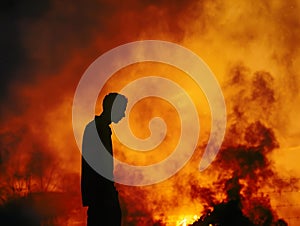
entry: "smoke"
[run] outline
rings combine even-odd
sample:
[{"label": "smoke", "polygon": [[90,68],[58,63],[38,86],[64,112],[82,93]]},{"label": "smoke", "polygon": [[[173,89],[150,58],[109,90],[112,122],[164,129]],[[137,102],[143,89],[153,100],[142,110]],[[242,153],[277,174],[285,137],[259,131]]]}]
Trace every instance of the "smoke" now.
[{"label": "smoke", "polygon": [[[274,169],[274,162],[270,157],[272,152],[280,146],[273,129],[268,126],[273,124],[273,119],[272,114],[278,111],[278,100],[274,86],[274,79],[270,73],[261,71],[255,72],[250,76],[250,69],[240,65],[238,65],[230,69],[229,80],[227,90],[230,86],[231,96],[229,106],[233,106],[229,115],[228,128],[223,146],[212,166],[206,174],[217,174],[217,180],[208,187],[203,187],[194,185],[191,195],[199,199],[201,203],[205,203],[205,214],[196,222],[192,225],[207,225],[211,224],[232,225],[272,225],[282,223],[286,225],[282,219],[278,219],[278,214],[271,204],[271,199],[268,195],[267,191],[273,189],[278,192],[291,187],[297,186],[298,181],[283,181]],[[217,200],[217,194],[224,194],[221,199]]]},{"label": "smoke", "polygon": [[[280,142],[276,136],[280,131],[274,129],[278,123],[277,118],[282,106],[277,82],[273,75],[267,71],[251,71],[251,69],[241,64],[235,64],[228,71],[227,80],[224,86],[224,91],[227,98],[228,114],[228,124],[225,139],[216,159],[208,169],[201,174],[196,170],[203,145],[199,146],[192,161],[177,174],[164,183],[149,187],[126,189],[120,186],[121,194],[125,199],[124,201],[133,212],[127,214],[130,215],[140,214],[146,219],[159,217],[163,220],[162,225],[168,225],[168,220],[175,216],[184,218],[186,212],[199,215],[204,214],[195,225],[208,225],[214,221],[219,221],[231,219],[236,221],[227,223],[231,225],[272,225],[281,223],[285,225],[284,220],[280,219],[268,191],[282,192],[287,189],[297,189],[298,180],[282,180],[276,168],[272,156],[275,150],[280,149]],[[146,212],[141,211],[140,205],[136,206],[131,203],[142,203]],[[200,212],[195,213],[196,208]]]},{"label": "smoke", "polygon": [[[277,219],[269,197],[259,195],[259,191],[273,187],[280,190],[291,184],[279,178],[277,171],[282,169],[275,169],[274,162],[281,158],[281,153],[274,157],[273,153],[281,148],[297,146],[300,125],[298,120],[299,84],[299,1],[262,1],[254,3],[249,1],[230,2],[218,1],[136,1],[117,1],[95,0],[87,2],[77,0],[72,2],[64,1],[30,1],[24,3],[6,1],[1,9],[1,26],[3,30],[1,37],[1,52],[5,53],[1,60],[1,106],[0,110],[1,126],[0,132],[1,136],[0,166],[1,170],[1,200],[6,201],[11,190],[9,175],[14,179],[17,171],[24,177],[29,173],[35,178],[48,177],[59,161],[61,174],[80,171],[80,155],[72,134],[71,111],[73,95],[80,77],[93,60],[110,49],[127,42],[146,39],[160,39],[175,42],[187,47],[202,57],[216,75],[223,88],[227,106],[229,123],[224,144],[215,162],[205,174],[199,175],[197,168],[209,129],[209,118],[204,101],[197,101],[202,105],[197,107],[203,123],[199,145],[192,160],[181,171],[168,181],[152,187],[138,188],[120,187],[124,210],[127,216],[146,216],[149,220],[162,219],[166,221],[168,215],[183,217],[187,214],[199,214],[238,195],[243,205],[242,212],[255,222],[253,208],[259,206],[257,210],[271,217],[271,221]],[[111,79],[99,96],[99,100],[110,90],[119,90],[121,85],[126,84],[144,71],[128,67],[133,70],[125,76],[117,76]],[[153,152],[142,156],[137,154],[117,154],[120,159],[139,164],[155,162],[167,156],[170,150],[159,154]],[[147,103],[137,108],[134,120],[146,120],[158,113],[160,109],[151,111],[142,107],[151,105]],[[76,183],[70,179],[68,183],[53,176],[50,185],[57,184],[56,189],[76,187]],[[168,76],[177,80],[184,87],[189,89],[194,100],[201,95],[195,91],[195,86],[185,86],[185,79],[172,74]],[[167,134],[167,142],[174,146],[178,125],[169,123],[168,128],[176,134]],[[143,128],[146,123],[133,126],[141,137],[148,135]],[[177,116],[171,115],[169,106],[156,102],[160,107],[167,107],[167,111],[162,116],[172,120]],[[171,148],[164,143],[160,150]],[[247,203],[247,198],[253,204]]]}]

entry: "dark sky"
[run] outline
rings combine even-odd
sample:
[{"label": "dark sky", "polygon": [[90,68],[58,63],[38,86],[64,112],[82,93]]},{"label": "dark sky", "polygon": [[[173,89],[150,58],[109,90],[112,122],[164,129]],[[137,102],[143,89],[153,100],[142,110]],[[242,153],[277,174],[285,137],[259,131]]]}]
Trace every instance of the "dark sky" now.
[{"label": "dark sky", "polygon": [[29,63],[30,65],[30,60],[26,53],[25,47],[22,43],[22,37],[23,33],[22,28],[22,21],[27,20],[39,20],[43,14],[48,10],[49,4],[47,1],[23,1],[5,0],[1,2],[1,18],[0,22],[1,30],[1,43],[0,41],[1,49],[1,82],[0,86],[1,92],[1,98],[8,94],[8,90],[9,86],[13,80],[18,80],[25,81],[29,79],[28,76],[22,76],[21,73],[17,73],[21,70],[25,72]]},{"label": "dark sky", "polygon": [[[149,33],[148,38],[160,39],[162,34],[175,34],[168,37],[173,41],[180,40],[184,35],[184,31],[182,21],[173,19],[183,16],[187,19],[194,17],[192,13],[188,15],[186,13],[193,1],[174,2],[170,1],[114,1],[98,0],[85,1],[79,0],[71,1],[46,1],[30,0],[26,1],[4,0],[1,4],[0,18],[1,36],[0,48],[1,52],[1,81],[0,85],[1,95],[1,102],[10,108],[11,102],[20,97],[16,96],[15,87],[33,83],[38,78],[49,76],[55,76],[69,61],[74,55],[79,54],[86,58],[86,63],[81,67],[81,71],[74,77],[78,78],[85,68],[97,57],[106,51],[121,44],[141,39],[141,33]],[[160,26],[157,21],[161,17],[165,18]],[[157,32],[152,32],[154,28]],[[99,43],[96,47],[95,42]]]}]

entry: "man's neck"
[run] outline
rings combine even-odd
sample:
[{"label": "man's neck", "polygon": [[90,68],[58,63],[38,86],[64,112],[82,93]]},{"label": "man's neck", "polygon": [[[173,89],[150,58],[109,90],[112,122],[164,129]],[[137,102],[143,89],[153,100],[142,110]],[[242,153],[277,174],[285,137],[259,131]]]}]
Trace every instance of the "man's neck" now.
[{"label": "man's neck", "polygon": [[107,115],[102,112],[98,117],[100,117],[103,124],[107,125],[107,126],[111,124],[112,122],[110,118],[110,115],[107,116]]}]

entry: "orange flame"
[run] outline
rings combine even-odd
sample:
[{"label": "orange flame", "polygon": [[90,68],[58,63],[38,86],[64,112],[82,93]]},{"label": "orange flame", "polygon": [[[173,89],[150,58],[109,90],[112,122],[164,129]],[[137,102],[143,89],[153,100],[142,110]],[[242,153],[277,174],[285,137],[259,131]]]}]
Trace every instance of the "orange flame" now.
[{"label": "orange flame", "polygon": [[[7,92],[1,108],[2,125],[0,131],[1,150],[0,155],[0,205],[18,196],[26,196],[31,193],[50,192],[67,192],[77,203],[68,220],[71,225],[85,224],[85,209],[81,208],[79,188],[80,154],[73,138],[71,116],[72,100],[78,82],[84,71],[95,58],[112,48],[130,41],[146,39],[161,39],[176,42],[194,51],[211,67],[223,89],[227,105],[229,122],[223,150],[231,150],[222,154],[206,172],[200,174],[197,167],[209,135],[210,125],[210,110],[204,94],[181,70],[156,63],[147,63],[131,65],[116,73],[107,83],[99,95],[99,102],[107,92],[119,90],[131,80],[151,74],[157,74],[173,80],[187,90],[196,104],[201,122],[201,131],[198,147],[192,159],[180,172],[161,184],[145,187],[130,187],[119,185],[125,223],[133,219],[135,225],[147,225],[154,220],[167,224],[167,216],[175,216],[174,224],[192,224],[194,214],[200,216],[216,204],[225,200],[228,194],[218,182],[232,178],[236,172],[244,177],[236,180],[241,186],[240,195],[244,196],[256,190],[254,202],[270,205],[282,219],[292,213],[297,216],[300,210],[293,206],[282,208],[272,204],[285,202],[298,204],[299,194],[295,192],[300,183],[292,178],[300,178],[299,157],[299,85],[300,58],[299,47],[299,1],[260,1],[254,5],[251,1],[227,2],[197,1],[192,0],[179,2],[159,1],[139,1],[135,0],[122,3],[111,1],[64,3],[54,1],[34,12],[33,7],[17,6],[16,24],[18,44],[22,49],[25,64],[15,65],[16,71],[7,85]],[[150,98],[137,103],[129,117],[132,129],[137,137],[144,138],[149,135],[149,130],[145,129],[150,118],[157,115],[164,118],[168,126],[168,136],[158,148],[146,153],[138,153],[125,147],[114,137],[114,144],[117,159],[136,165],[152,164],[166,158],[172,151],[177,142],[180,132],[178,116],[170,104],[158,99]],[[249,176],[242,168],[230,168],[228,163],[240,150],[253,151],[254,147],[263,151],[262,155],[255,149],[264,162],[254,162],[268,170],[257,179],[258,184],[251,186]],[[232,161],[232,166],[248,166],[240,156]],[[259,135],[267,133],[276,143],[268,143],[268,138]],[[245,202],[247,212],[251,216],[251,203]],[[98,113],[102,110],[99,104],[94,112]],[[262,168],[256,167],[254,173],[260,172]],[[266,149],[259,149],[261,145],[266,145]],[[261,176],[268,174],[269,180]],[[69,206],[68,202],[61,205]],[[296,224],[291,220],[290,225]]]}]

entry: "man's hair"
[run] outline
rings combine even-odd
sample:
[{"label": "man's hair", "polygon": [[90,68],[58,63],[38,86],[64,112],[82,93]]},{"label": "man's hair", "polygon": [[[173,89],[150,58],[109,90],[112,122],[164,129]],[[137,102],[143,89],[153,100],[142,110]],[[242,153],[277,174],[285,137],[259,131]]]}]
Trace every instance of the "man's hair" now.
[{"label": "man's hair", "polygon": [[108,93],[104,98],[102,103],[103,111],[106,112],[110,112],[112,110],[112,106],[113,106],[115,99],[118,103],[116,104],[127,104],[128,100],[124,95],[117,93]]}]

